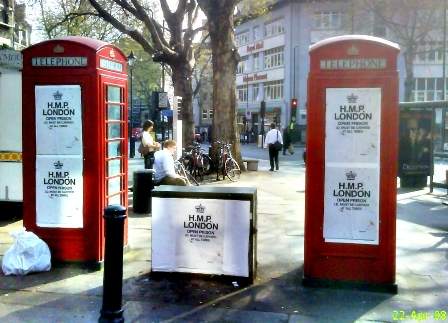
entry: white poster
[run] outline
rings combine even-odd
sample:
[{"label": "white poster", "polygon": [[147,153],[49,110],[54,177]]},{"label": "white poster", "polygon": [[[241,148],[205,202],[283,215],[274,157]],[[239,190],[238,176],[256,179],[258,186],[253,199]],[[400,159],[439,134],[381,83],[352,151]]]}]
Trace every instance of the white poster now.
[{"label": "white poster", "polygon": [[325,186],[325,199],[324,236],[327,242],[332,239],[335,243],[339,239],[350,241],[354,240],[358,243],[373,243],[378,241],[378,231],[379,193],[378,189],[379,185],[379,168],[360,168],[326,167]]},{"label": "white poster", "polygon": [[75,228],[83,228],[83,175],[82,177],[83,161],[82,156],[38,156],[36,158],[36,220],[37,226],[42,227]]},{"label": "white poster", "polygon": [[368,163],[378,163],[379,156],[381,89],[377,88],[330,88],[326,90],[326,143],[325,150],[326,162],[336,162],[351,163],[355,162]]},{"label": "white poster", "polygon": [[369,244],[378,244],[379,230],[379,206],[380,150],[381,88],[328,88],[326,92],[326,125],[325,148],[325,190],[324,213],[324,237],[326,242]]},{"label": "white poster", "polygon": [[249,273],[248,257],[249,247],[250,219],[250,201],[221,200],[211,199],[162,198],[152,198],[152,268],[156,271],[171,271],[197,273],[230,275],[248,277]]},{"label": "white poster", "polygon": [[36,115],[36,153],[39,155],[82,155],[82,120],[81,97],[81,87],[78,85],[60,85],[56,86],[35,86]]}]

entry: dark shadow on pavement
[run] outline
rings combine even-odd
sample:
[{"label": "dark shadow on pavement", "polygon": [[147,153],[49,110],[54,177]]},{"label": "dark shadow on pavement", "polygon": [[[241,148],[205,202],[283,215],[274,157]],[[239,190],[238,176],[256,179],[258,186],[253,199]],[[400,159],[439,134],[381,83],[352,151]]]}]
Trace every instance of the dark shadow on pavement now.
[{"label": "dark shadow on pavement", "polygon": [[[215,276],[197,276],[174,274],[154,277],[148,273],[125,280],[123,286],[123,296],[124,316],[127,322],[140,322],[179,321],[196,322],[200,321],[241,322],[287,322],[291,315],[304,317],[321,322],[352,322],[393,296],[386,294],[348,290],[306,288],[301,285],[302,267],[276,278],[246,287],[235,287],[234,282]],[[84,322],[93,322],[98,319],[101,303],[101,296],[92,297],[101,294],[100,287],[81,295],[61,295],[57,298],[34,306],[30,308],[19,309],[2,318],[7,322],[35,317],[33,313],[47,313],[41,318],[46,319],[51,314],[59,322],[73,313],[70,318],[82,318]]]}]

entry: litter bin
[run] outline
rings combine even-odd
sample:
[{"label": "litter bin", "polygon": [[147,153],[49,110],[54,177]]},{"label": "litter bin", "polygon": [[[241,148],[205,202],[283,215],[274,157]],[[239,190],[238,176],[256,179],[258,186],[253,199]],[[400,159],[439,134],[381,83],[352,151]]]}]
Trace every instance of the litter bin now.
[{"label": "litter bin", "polygon": [[133,211],[136,213],[151,213],[151,193],[154,188],[153,178],[154,170],[150,169],[144,169],[133,172]]}]

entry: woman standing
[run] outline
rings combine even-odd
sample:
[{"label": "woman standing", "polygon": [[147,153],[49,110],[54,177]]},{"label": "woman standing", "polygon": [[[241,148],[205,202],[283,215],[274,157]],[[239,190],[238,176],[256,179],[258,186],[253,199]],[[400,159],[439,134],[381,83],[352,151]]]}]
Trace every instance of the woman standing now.
[{"label": "woman standing", "polygon": [[274,171],[274,161],[275,163],[276,170],[279,170],[279,163],[278,159],[279,151],[281,150],[283,142],[282,136],[279,130],[277,130],[275,124],[271,123],[270,127],[271,129],[267,134],[265,140],[265,149],[267,146],[269,150],[270,168],[271,166],[270,171]]},{"label": "woman standing", "polygon": [[149,151],[148,153],[144,154],[143,155],[144,159],[145,169],[150,169],[153,167],[154,159],[154,152],[159,149],[160,149],[160,144],[154,141],[154,140],[151,134],[154,125],[153,121],[149,120],[147,120],[143,123],[142,142],[142,146],[147,147]]}]

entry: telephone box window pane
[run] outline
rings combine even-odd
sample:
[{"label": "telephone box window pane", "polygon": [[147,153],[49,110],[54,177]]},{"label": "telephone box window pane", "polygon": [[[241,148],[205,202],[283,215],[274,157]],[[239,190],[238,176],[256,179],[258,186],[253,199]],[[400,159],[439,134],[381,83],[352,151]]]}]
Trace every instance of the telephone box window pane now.
[{"label": "telephone box window pane", "polygon": [[112,86],[108,86],[107,89],[107,101],[110,102],[121,102],[121,95],[120,88],[118,87]]},{"label": "telephone box window pane", "polygon": [[120,192],[121,188],[121,177],[117,177],[108,180],[108,195],[109,195]]},{"label": "telephone box window pane", "polygon": [[108,156],[109,158],[121,156],[121,141],[112,141],[108,142]]},{"label": "telephone box window pane", "polygon": [[121,120],[121,109],[120,105],[114,105],[110,104],[109,106],[108,104],[108,114],[107,116],[108,120]]},{"label": "telephone box window pane", "polygon": [[120,138],[120,133],[121,135],[120,128],[120,123],[108,123],[108,138]]},{"label": "telephone box window pane", "polygon": [[117,195],[112,196],[108,198],[108,205],[117,204],[121,204],[121,194],[117,194]]},{"label": "telephone box window pane", "polygon": [[108,175],[109,177],[113,176],[118,175],[121,173],[121,159],[116,159],[114,160],[109,160],[108,163]]}]

